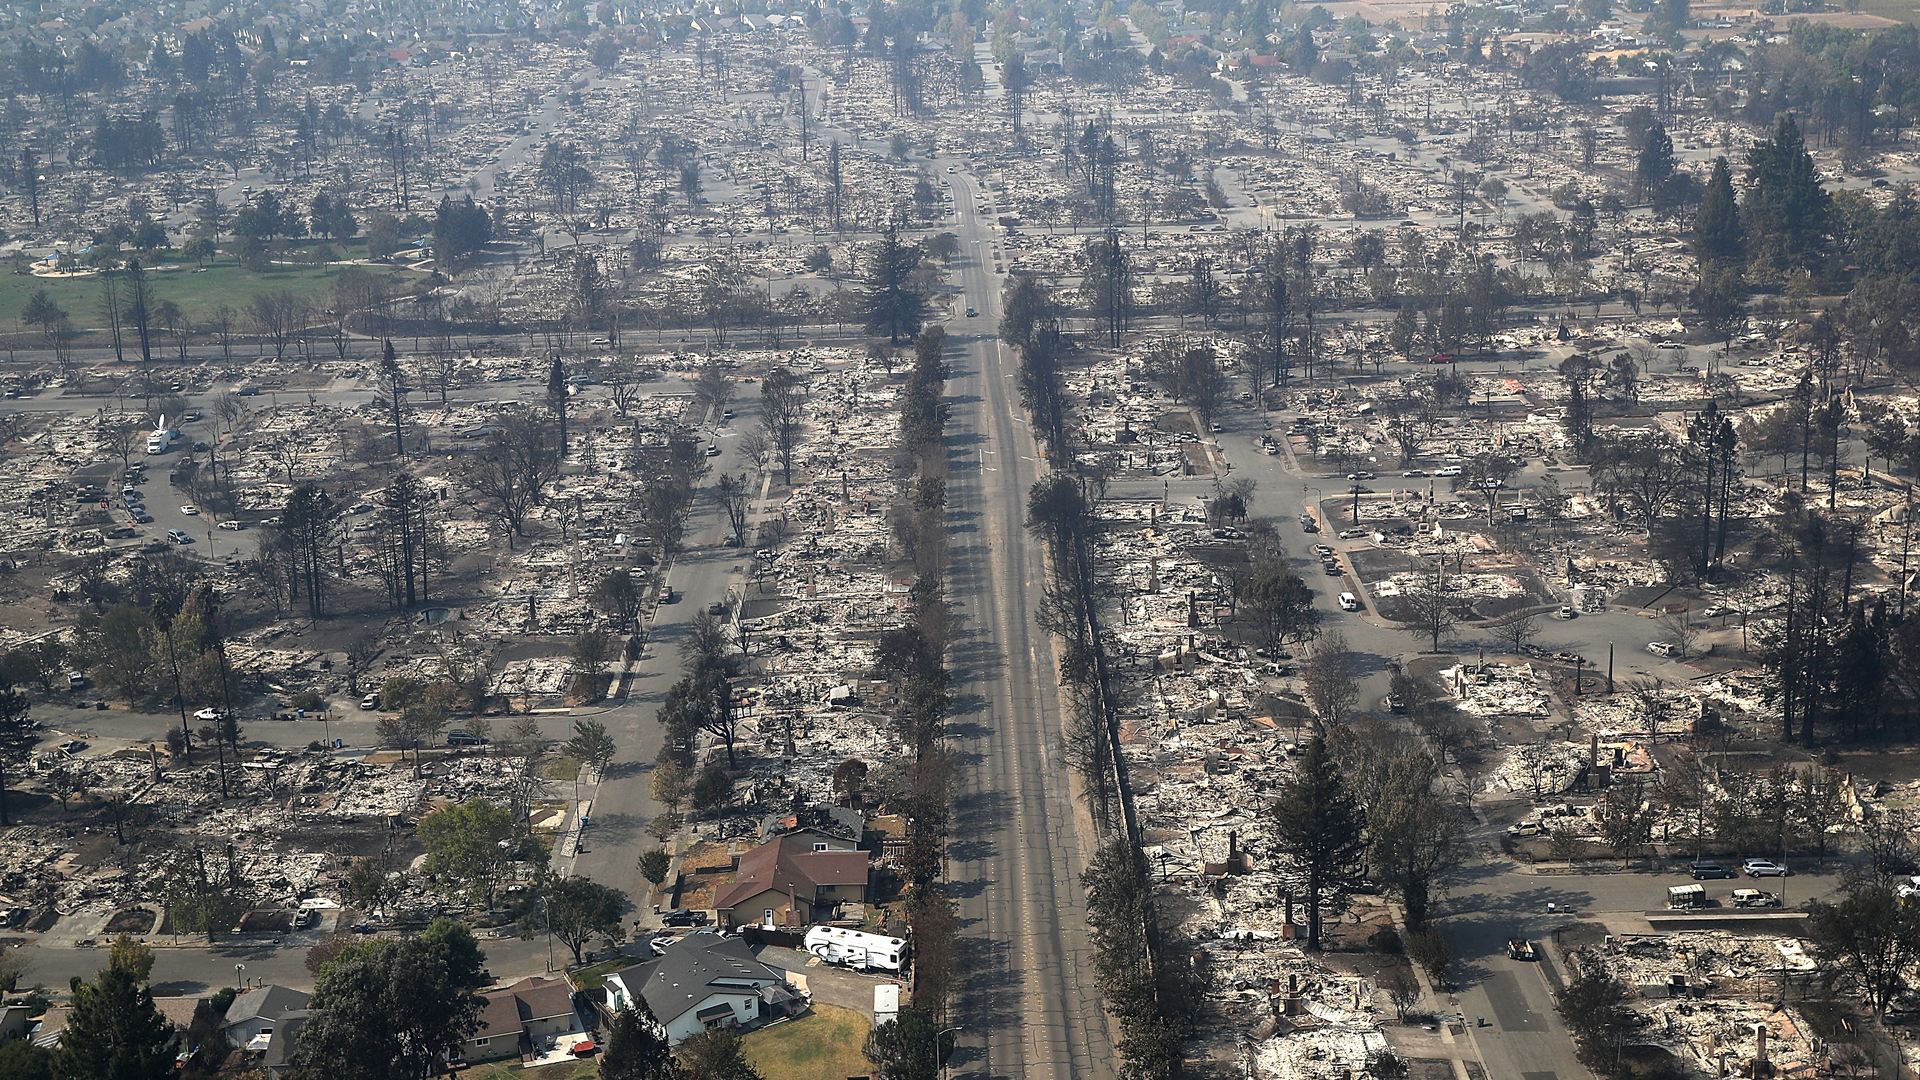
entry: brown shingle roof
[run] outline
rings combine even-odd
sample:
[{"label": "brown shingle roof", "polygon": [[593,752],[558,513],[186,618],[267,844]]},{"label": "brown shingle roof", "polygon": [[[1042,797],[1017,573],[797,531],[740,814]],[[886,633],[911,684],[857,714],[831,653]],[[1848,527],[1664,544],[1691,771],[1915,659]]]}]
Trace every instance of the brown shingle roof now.
[{"label": "brown shingle roof", "polygon": [[784,839],[768,842],[742,856],[734,881],[716,890],[714,907],[724,911],[736,903],[769,890],[786,893],[812,900],[819,887],[867,883],[869,873],[869,854],[862,851],[821,851],[799,850],[800,842]]},{"label": "brown shingle roof", "polygon": [[529,976],[501,990],[492,991],[483,995],[485,1002],[481,1012],[481,1026],[473,1037],[489,1037],[509,1033],[519,1033],[526,1022],[564,1015],[572,1011],[571,989],[563,980]]}]

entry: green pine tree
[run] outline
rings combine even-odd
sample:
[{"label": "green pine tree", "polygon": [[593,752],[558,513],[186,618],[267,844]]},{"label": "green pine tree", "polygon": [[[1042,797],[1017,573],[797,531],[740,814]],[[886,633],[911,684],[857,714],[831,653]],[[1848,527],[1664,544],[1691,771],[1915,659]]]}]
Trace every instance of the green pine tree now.
[{"label": "green pine tree", "polygon": [[1749,253],[1782,274],[1798,268],[1818,269],[1819,252],[1831,224],[1831,198],[1823,188],[1792,113],[1781,113],[1773,138],[1756,145],[1749,153],[1749,190],[1742,209],[1747,231]]},{"label": "green pine tree", "polygon": [[1281,850],[1306,879],[1307,949],[1319,949],[1323,908],[1358,880],[1365,846],[1365,816],[1343,774],[1328,751],[1324,734],[1316,734],[1298,763],[1292,780],[1283,788],[1274,812]]},{"label": "green pine tree", "polygon": [[1728,161],[1723,155],[1715,160],[1695,221],[1694,250],[1704,270],[1709,262],[1736,261],[1742,257],[1743,247],[1739,209],[1736,203]]},{"label": "green pine tree", "polygon": [[883,231],[881,240],[872,254],[868,275],[869,288],[864,295],[869,311],[866,327],[869,334],[887,333],[890,344],[897,345],[903,339],[910,340],[918,334],[925,317],[925,298],[913,277],[922,253],[919,247],[901,242],[893,225],[889,224]]},{"label": "green pine tree", "polygon": [[124,936],[111,948],[109,965],[88,984],[75,977],[72,982],[73,1001],[56,1066],[56,1075],[72,1080],[162,1080],[174,1074],[176,1034],[171,1024],[156,1010],[147,980],[153,962],[151,950]]},{"label": "green pine tree", "polygon": [[1655,122],[1648,131],[1636,161],[1634,184],[1636,192],[1641,199],[1651,199],[1662,185],[1672,176],[1675,170],[1672,141],[1662,124]]},{"label": "green pine tree", "polygon": [[605,1056],[600,1069],[601,1080],[682,1080],[684,1072],[671,1052],[665,1032],[643,999],[615,1013],[610,1024]]}]

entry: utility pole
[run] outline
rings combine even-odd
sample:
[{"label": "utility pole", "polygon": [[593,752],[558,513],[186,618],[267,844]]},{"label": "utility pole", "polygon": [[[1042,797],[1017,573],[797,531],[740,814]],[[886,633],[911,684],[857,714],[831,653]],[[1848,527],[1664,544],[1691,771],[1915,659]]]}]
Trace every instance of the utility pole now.
[{"label": "utility pole", "polygon": [[[1903,507],[1903,542],[1901,560],[1901,573],[1902,583],[1900,601],[1900,616],[1903,623],[1906,609],[1907,596],[1909,589],[1908,560],[1912,527],[1912,485],[1910,481],[1907,486]],[[1744,611],[1743,613],[1743,640],[1744,638]]]}]

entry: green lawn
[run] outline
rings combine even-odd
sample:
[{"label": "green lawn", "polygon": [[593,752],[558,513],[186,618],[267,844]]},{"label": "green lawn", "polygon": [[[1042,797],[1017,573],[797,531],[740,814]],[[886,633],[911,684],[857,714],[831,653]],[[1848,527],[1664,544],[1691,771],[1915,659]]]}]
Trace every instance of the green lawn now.
[{"label": "green lawn", "polygon": [[[254,294],[285,289],[305,297],[317,310],[331,307],[328,295],[341,266],[273,265],[259,273],[242,268],[231,256],[222,255],[203,273],[194,273],[192,260],[178,261],[175,269],[150,273],[156,300],[173,300],[194,324],[205,324],[221,304],[233,309],[244,331],[244,310]],[[40,335],[17,322],[19,314],[34,291],[44,289],[52,300],[68,313],[77,329],[103,326],[100,310],[100,277],[46,278],[23,274],[0,273],[0,331],[17,332],[16,339],[29,347]],[[369,271],[388,277],[392,291],[402,291],[424,275],[388,267],[368,267]]]},{"label": "green lawn", "polygon": [[847,1077],[865,1075],[874,1070],[861,1052],[871,1024],[860,1012],[829,1005],[814,1005],[807,1016],[746,1034],[742,1040],[745,1057],[765,1078],[785,1080],[843,1080]]},{"label": "green lawn", "polygon": [[569,976],[576,990],[585,991],[597,991],[601,989],[606,975],[632,965],[640,961],[623,954],[617,954],[610,959],[570,972]]}]

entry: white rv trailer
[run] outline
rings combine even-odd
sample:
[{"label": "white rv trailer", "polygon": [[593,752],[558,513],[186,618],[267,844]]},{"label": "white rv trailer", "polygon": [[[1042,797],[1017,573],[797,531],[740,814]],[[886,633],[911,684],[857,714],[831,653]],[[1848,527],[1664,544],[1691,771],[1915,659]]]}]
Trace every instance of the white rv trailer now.
[{"label": "white rv trailer", "polygon": [[805,950],[826,962],[866,970],[900,971],[907,959],[908,944],[905,940],[840,928],[816,926],[808,931],[803,940]]}]

